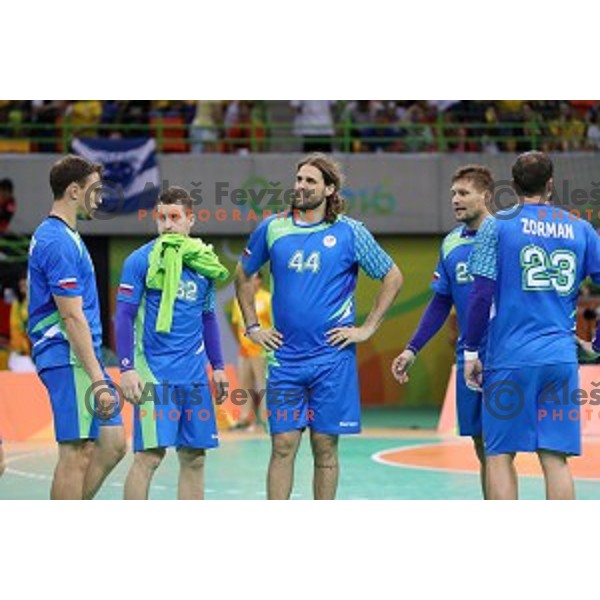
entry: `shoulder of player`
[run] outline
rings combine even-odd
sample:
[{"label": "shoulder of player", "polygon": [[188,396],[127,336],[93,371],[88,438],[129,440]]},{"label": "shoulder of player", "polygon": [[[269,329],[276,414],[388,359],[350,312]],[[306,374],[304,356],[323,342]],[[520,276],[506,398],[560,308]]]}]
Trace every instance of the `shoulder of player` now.
[{"label": "shoulder of player", "polygon": [[471,244],[474,238],[463,238],[462,234],[464,227],[463,225],[459,225],[449,232],[444,238],[441,243],[440,252],[443,258],[446,259],[455,248],[461,246]]},{"label": "shoulder of player", "polygon": [[357,220],[352,218],[345,215],[340,215],[337,219],[333,225],[339,224],[340,225],[349,227],[354,230],[361,229],[366,229],[366,228],[363,222]]},{"label": "shoulder of player", "polygon": [[56,219],[47,218],[37,227],[32,236],[33,243],[39,254],[41,249],[45,253],[63,253],[71,247],[81,254],[83,250],[84,245],[83,241],[77,232],[72,230],[66,225],[61,223]]},{"label": "shoulder of player", "polygon": [[278,214],[273,214],[266,218],[261,221],[258,225],[255,231],[261,229],[268,231],[270,227],[277,223],[284,223],[292,219],[288,216],[283,217]]},{"label": "shoulder of player", "polygon": [[352,218],[345,215],[341,215],[332,225],[332,227],[336,227],[345,228],[349,230],[354,238],[368,236],[372,235],[364,224],[363,222],[357,220]]},{"label": "shoulder of player", "polygon": [[153,239],[130,253],[125,260],[126,263],[138,263],[147,267],[150,255],[153,247],[156,242],[156,239]]}]

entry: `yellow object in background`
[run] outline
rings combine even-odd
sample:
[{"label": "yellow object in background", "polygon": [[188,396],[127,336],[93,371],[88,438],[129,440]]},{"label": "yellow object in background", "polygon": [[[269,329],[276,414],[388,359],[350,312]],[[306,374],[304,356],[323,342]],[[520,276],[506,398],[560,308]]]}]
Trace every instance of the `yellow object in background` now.
[{"label": "yellow object in background", "polygon": [[[262,356],[264,352],[263,348],[251,341],[248,337],[244,335],[245,330],[245,326],[238,301],[234,300],[232,311],[232,323],[235,328],[237,337],[240,347],[240,356],[248,358]],[[261,328],[272,328],[271,305],[271,293],[261,288],[256,294],[255,299],[257,315]]]}]

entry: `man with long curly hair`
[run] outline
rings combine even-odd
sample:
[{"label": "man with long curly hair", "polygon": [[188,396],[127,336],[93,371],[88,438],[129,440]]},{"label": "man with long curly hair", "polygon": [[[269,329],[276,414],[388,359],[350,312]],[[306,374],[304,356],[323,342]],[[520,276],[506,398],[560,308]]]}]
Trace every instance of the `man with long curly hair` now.
[{"label": "man with long curly hair", "polygon": [[[363,224],[342,215],[345,207],[340,191],[343,179],[340,167],[325,154],[311,154],[297,164],[292,210],[283,218],[278,215],[263,221],[253,233],[237,267],[236,285],[238,299],[246,325],[246,335],[268,351],[267,407],[272,444],[267,486],[268,499],[288,499],[291,493],[295,458],[304,429],[309,428],[314,462],[313,490],[315,499],[334,499],[339,475],[338,454],[338,435],[360,433],[360,403],[356,354],[356,344],[367,340],[374,334],[402,286],[402,275],[387,253],[379,246]],[[269,260],[273,285],[273,328],[263,329],[257,320],[251,275]],[[364,323],[356,327],[354,294],[358,276],[358,266],[369,276],[382,282],[373,307]]]}]

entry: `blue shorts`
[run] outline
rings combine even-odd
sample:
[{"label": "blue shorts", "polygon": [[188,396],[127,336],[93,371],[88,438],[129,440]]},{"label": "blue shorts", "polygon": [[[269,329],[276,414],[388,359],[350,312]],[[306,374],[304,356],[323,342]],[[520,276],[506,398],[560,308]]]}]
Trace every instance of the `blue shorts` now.
[{"label": "blue shorts", "polygon": [[213,402],[209,383],[205,381],[197,384],[179,385],[148,384],[144,389],[143,403],[134,409],[134,424],[133,445],[134,453],[150,449],[167,447],[203,449],[213,448],[219,445]]},{"label": "blue shorts", "polygon": [[359,433],[361,429],[360,422],[360,394],[356,361],[354,352],[348,352],[331,362],[317,364],[311,363],[291,363],[275,365],[269,365],[267,372],[267,386],[266,398],[270,432],[275,434],[309,427],[316,432],[334,435]]},{"label": "blue shorts", "polygon": [[456,397],[457,417],[459,428],[459,433],[461,436],[482,437],[482,394],[467,387],[464,376],[464,361],[457,361],[456,374]]},{"label": "blue shorts", "polygon": [[123,426],[121,415],[122,401],[119,399],[110,376],[103,370],[105,380],[115,394],[116,399],[114,412],[110,418],[102,418],[95,412],[94,392],[90,378],[82,367],[78,365],[69,365],[42,370],[38,375],[48,391],[52,409],[56,442],[63,442],[87,439],[94,440],[98,437],[99,426]]},{"label": "blue shorts", "polygon": [[579,387],[578,364],[556,364],[543,366],[484,371],[483,396],[483,433],[486,455],[546,450],[568,455],[581,455],[580,406],[571,400]]}]

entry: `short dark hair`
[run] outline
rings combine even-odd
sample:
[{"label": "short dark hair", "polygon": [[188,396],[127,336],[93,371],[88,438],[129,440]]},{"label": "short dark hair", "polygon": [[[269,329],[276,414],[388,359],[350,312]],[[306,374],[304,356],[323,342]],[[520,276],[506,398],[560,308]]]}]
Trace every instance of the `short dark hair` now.
[{"label": "short dark hair", "polygon": [[5,179],[0,180],[0,190],[6,192],[13,193],[14,189],[13,183],[11,179],[7,178],[3,178]]},{"label": "short dark hair", "polygon": [[457,169],[453,175],[451,181],[453,185],[457,180],[466,179],[472,181],[477,188],[481,191],[487,191],[493,195],[494,191],[494,179],[491,170],[486,166],[475,164],[469,164]]},{"label": "short dark hair", "polygon": [[67,187],[73,183],[83,186],[89,176],[96,172],[101,178],[103,170],[102,165],[93,163],[81,157],[74,155],[67,155],[54,163],[50,171],[50,186],[55,199],[61,199],[64,195]]},{"label": "short dark hair", "polygon": [[157,200],[156,205],[163,204],[179,204],[183,205],[187,212],[193,210],[193,202],[188,192],[184,188],[177,186],[172,186],[160,193]]},{"label": "short dark hair", "polygon": [[522,154],[518,157],[512,167],[513,184],[517,195],[529,197],[538,196],[544,194],[546,190],[546,185],[553,175],[553,163],[548,155],[539,151],[531,151]]}]

